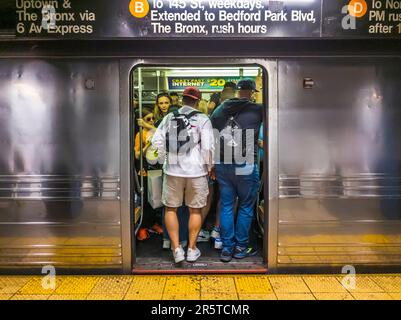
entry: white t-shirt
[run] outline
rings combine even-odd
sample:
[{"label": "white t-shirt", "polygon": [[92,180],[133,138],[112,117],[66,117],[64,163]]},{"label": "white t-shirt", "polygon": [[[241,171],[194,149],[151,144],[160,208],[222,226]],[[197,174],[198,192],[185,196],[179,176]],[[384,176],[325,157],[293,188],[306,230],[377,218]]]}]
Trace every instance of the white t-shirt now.
[{"label": "white t-shirt", "polygon": [[[157,129],[152,139],[152,144],[157,150],[160,159],[164,160],[163,170],[165,174],[172,176],[193,178],[200,177],[207,175],[212,166],[212,162],[214,158],[214,141],[213,130],[211,122],[207,116],[203,114],[197,114],[190,118],[191,130],[193,135],[194,141],[201,141],[187,153],[182,153],[174,154],[166,153],[166,135],[170,121],[174,115],[171,113],[164,117],[161,123]],[[179,113],[187,115],[197,110],[188,106],[184,106],[179,109]]]}]

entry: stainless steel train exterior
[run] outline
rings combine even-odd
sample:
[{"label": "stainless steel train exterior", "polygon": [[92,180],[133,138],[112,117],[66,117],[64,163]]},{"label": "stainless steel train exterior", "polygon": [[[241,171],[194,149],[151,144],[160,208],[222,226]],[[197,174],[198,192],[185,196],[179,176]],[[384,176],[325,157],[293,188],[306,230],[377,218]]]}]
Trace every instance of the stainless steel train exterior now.
[{"label": "stainless steel train exterior", "polygon": [[[32,55],[26,52],[21,57],[0,52],[0,267],[3,272],[21,272],[51,264],[68,272],[104,270],[129,273],[134,262],[135,251],[132,242],[130,162],[130,75],[134,68],[141,65],[180,66],[259,64],[266,72],[266,160],[268,164],[265,197],[266,263],[270,272],[280,272],[290,268],[339,267],[346,265],[379,266],[401,266],[401,138],[401,58],[396,56],[330,55],[298,56],[262,55],[253,58],[195,57],[180,57],[179,51],[167,58],[128,56],[121,57],[71,56]],[[313,83],[310,89],[305,86],[306,79]]]}]

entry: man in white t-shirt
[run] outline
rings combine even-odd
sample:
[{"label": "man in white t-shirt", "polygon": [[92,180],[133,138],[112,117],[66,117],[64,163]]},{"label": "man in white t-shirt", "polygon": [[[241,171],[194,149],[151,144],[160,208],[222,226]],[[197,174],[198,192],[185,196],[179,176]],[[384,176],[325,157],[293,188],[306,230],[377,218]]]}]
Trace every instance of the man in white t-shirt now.
[{"label": "man in white t-shirt", "polygon": [[[189,225],[189,244],[187,254],[187,262],[195,262],[202,254],[196,246],[197,239],[202,223],[201,209],[206,206],[208,193],[208,175],[211,171],[214,151],[214,139],[212,126],[208,117],[197,110],[202,95],[197,87],[187,87],[182,95],[183,107],[177,111],[166,116],[157,129],[152,139],[153,146],[157,149],[159,157],[164,163],[164,175],[162,201],[166,207],[165,222],[171,241],[175,263],[185,260],[185,252],[179,244],[179,225],[176,212],[178,208],[182,206],[184,201],[190,212]],[[184,124],[186,128],[177,133],[172,132],[178,127],[182,129]]]}]

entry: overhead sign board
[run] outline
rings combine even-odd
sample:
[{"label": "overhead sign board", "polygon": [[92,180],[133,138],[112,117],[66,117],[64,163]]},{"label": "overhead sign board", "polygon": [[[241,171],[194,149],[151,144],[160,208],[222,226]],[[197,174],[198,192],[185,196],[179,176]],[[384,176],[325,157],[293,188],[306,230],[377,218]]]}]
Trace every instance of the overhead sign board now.
[{"label": "overhead sign board", "polygon": [[[284,0],[280,1],[264,0],[90,0],[12,0],[15,12],[15,33],[16,37],[33,38],[81,39],[124,38],[130,39],[137,38],[247,38],[332,38],[361,37],[365,38],[392,37],[401,37],[401,0]],[[5,9],[10,10],[10,0],[5,0],[9,6]]]}]

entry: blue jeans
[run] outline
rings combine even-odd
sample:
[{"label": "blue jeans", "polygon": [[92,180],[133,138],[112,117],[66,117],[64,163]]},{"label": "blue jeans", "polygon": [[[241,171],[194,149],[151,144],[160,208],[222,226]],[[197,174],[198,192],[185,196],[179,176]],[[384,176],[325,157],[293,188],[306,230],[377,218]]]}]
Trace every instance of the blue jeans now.
[{"label": "blue jeans", "polygon": [[[184,241],[188,241],[188,237],[189,233],[188,229],[189,217],[189,210],[187,206],[182,206],[177,209],[177,216],[179,223],[179,240],[180,242]],[[163,207],[162,212],[162,219],[163,235],[163,239],[170,240],[170,238],[167,229],[165,225],[165,207]]]},{"label": "blue jeans", "polygon": [[[253,218],[255,205],[257,199],[259,184],[259,170],[257,165],[218,164],[215,166],[217,179],[220,189],[220,196],[221,206],[220,211],[221,237],[223,244],[223,249],[232,251],[235,245],[246,247],[249,245],[249,233]],[[238,212],[236,225],[234,219],[234,207],[237,196],[238,198]]]}]

